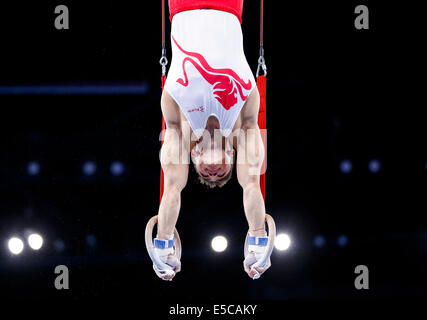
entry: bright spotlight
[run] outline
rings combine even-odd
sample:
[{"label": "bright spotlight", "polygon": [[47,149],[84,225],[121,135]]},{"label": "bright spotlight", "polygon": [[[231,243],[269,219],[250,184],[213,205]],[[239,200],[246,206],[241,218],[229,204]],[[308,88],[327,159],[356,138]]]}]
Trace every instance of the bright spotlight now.
[{"label": "bright spotlight", "polygon": [[97,167],[95,163],[91,161],[88,161],[84,163],[82,167],[82,170],[85,175],[90,176],[94,175],[96,173]]},{"label": "bright spotlight", "polygon": [[32,161],[28,163],[27,167],[27,171],[29,175],[33,176],[38,175],[40,171],[40,167],[39,163],[35,161]]},{"label": "bright spotlight", "polygon": [[28,239],[28,243],[30,247],[34,250],[38,250],[42,247],[43,243],[43,239],[41,235],[34,233],[30,235],[29,235]]},{"label": "bright spotlight", "polygon": [[115,176],[119,176],[123,174],[124,170],[124,166],[122,162],[118,161],[116,161],[111,164],[110,169],[111,173]]},{"label": "bright spotlight", "polygon": [[340,169],[342,173],[347,174],[351,173],[352,169],[352,162],[349,160],[342,160],[340,164]]},{"label": "bright spotlight", "polygon": [[381,164],[378,160],[374,159],[369,162],[369,170],[373,173],[377,173],[379,172],[381,168]]},{"label": "bright spotlight", "polygon": [[225,251],[228,245],[228,243],[227,239],[223,236],[216,236],[212,239],[211,243],[212,249],[217,252],[221,252]]},{"label": "bright spotlight", "polygon": [[291,240],[289,236],[287,234],[283,233],[276,235],[274,246],[275,244],[276,249],[280,251],[284,251],[288,249],[289,248],[291,244]]},{"label": "bright spotlight", "polygon": [[16,255],[20,254],[23,250],[24,246],[24,244],[22,240],[16,237],[13,237],[9,239],[8,243],[8,247],[11,253],[15,255]]}]

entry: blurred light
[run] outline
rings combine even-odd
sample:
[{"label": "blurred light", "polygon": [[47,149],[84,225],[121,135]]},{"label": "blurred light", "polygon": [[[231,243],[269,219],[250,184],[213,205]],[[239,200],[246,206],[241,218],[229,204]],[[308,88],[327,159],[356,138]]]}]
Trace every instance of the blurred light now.
[{"label": "blurred light", "polygon": [[85,175],[90,176],[96,173],[97,167],[95,163],[91,161],[88,161],[83,164],[82,170]]},{"label": "blurred light", "polygon": [[212,239],[211,243],[212,249],[217,252],[221,252],[225,251],[228,245],[228,243],[227,239],[223,236],[216,236]]},{"label": "blurred light", "polygon": [[342,235],[338,237],[337,242],[340,247],[344,247],[348,244],[348,240],[347,236],[343,235]]},{"label": "blurred light", "polygon": [[27,170],[28,174],[32,176],[39,174],[40,170],[40,166],[38,162],[34,161],[32,161],[28,163]]},{"label": "blurred light", "polygon": [[53,243],[53,245],[56,251],[60,252],[64,251],[65,247],[65,243],[60,239],[56,239]]},{"label": "blurred light", "polygon": [[30,235],[29,235],[28,239],[28,243],[30,247],[34,250],[38,250],[42,247],[43,243],[43,238],[38,234],[34,233]]},{"label": "blurred light", "polygon": [[326,241],[324,237],[319,235],[314,238],[314,245],[319,248],[324,246],[326,242]]},{"label": "blurred light", "polygon": [[124,171],[124,167],[123,163],[119,161],[116,161],[111,164],[110,169],[111,173],[115,176],[117,176],[121,175]]},{"label": "blurred light", "polygon": [[13,237],[9,239],[8,243],[8,247],[11,253],[15,255],[16,255],[20,254],[23,250],[24,246],[24,244],[22,240],[16,237]]},{"label": "blurred light", "polygon": [[290,237],[286,234],[285,233],[281,233],[276,236],[275,242],[274,244],[277,250],[283,251],[287,250],[290,246],[291,245],[291,241]]},{"label": "blurred light", "polygon": [[86,236],[86,242],[88,246],[93,247],[96,245],[97,241],[96,237],[94,236],[96,235],[90,234]]},{"label": "blurred light", "polygon": [[83,84],[77,83],[73,84],[61,85],[50,84],[44,85],[24,85],[0,86],[0,94],[3,95],[78,95],[112,95],[110,94],[119,95],[144,95],[150,93],[150,88],[147,82],[136,82],[132,83],[109,83]]},{"label": "blurred light", "polygon": [[346,174],[351,173],[352,169],[352,162],[349,160],[342,160],[340,164],[340,169],[342,173]]},{"label": "blurred light", "polygon": [[381,164],[378,160],[374,159],[369,162],[369,170],[373,173],[377,173],[379,172],[381,168]]}]

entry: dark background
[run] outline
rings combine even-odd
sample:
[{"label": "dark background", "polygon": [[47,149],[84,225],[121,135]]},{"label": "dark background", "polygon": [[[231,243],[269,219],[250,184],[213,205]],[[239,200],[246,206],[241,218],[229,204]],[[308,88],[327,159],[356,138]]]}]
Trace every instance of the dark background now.
[{"label": "dark background", "polygon": [[[422,35],[416,8],[408,2],[399,4],[365,1],[370,10],[370,30],[355,30],[354,25],[354,8],[361,3],[353,1],[265,1],[265,52],[268,69],[267,120],[268,131],[267,210],[275,219],[279,232],[287,232],[293,240],[289,251],[273,253],[271,269],[258,281],[251,281],[242,269],[244,239],[247,229],[242,202],[242,192],[235,178],[222,189],[208,190],[199,184],[193,169],[182,195],[182,208],[177,226],[183,242],[182,270],[171,283],[162,281],[155,276],[143,240],[145,224],[158,210],[159,184],[158,138],[161,124],[160,100],[161,1],[109,1],[20,2],[14,5],[1,4],[1,86],[33,85],[136,84],[148,87],[147,94],[73,95],[0,94],[0,257],[1,295],[21,299],[49,299],[64,297],[81,300],[108,296],[118,298],[147,297],[146,304],[160,298],[164,301],[275,300],[372,299],[425,296],[427,289],[426,271],[427,245],[426,203],[427,155],[426,149],[425,102],[416,96],[425,88],[425,82],[416,79],[423,74]],[[255,72],[258,55],[259,2],[246,0],[242,25],[248,62]],[[38,253],[26,248],[20,256],[11,256],[5,245],[11,235],[23,235],[27,228],[41,232],[46,244]],[[61,263],[70,268],[70,291],[54,289],[54,267]],[[359,291],[354,288],[355,266],[365,264],[370,269],[370,290]],[[60,4],[66,4],[70,11],[70,30],[56,30],[54,8]],[[221,254],[211,251],[210,240],[215,234],[224,234],[229,240],[228,250]],[[97,170],[95,176],[84,176],[81,166],[88,160],[96,162]],[[124,174],[116,178],[109,172],[112,161],[122,161]],[[40,163],[40,173],[32,177],[26,172],[30,160]],[[345,159],[352,160],[353,170],[348,175],[340,172],[340,162]],[[381,162],[379,173],[369,172],[368,165],[373,158]],[[327,239],[324,247],[314,247],[313,240],[319,234]],[[344,247],[337,246],[337,237],[346,235],[349,243]],[[62,253],[55,249],[54,242],[60,238],[66,245]],[[93,248],[85,241],[89,234],[96,238]]]}]

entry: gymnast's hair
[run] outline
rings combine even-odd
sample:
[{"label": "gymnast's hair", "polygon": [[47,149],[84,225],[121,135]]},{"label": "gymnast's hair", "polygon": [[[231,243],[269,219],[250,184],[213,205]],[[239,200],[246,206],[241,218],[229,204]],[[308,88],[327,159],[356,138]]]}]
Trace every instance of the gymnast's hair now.
[{"label": "gymnast's hair", "polygon": [[233,170],[233,164],[231,164],[231,168],[230,168],[229,172],[220,179],[213,181],[208,180],[208,178],[205,178],[200,175],[198,175],[198,179],[201,184],[204,185],[205,185],[209,188],[213,188],[217,187],[221,188],[222,187],[231,179]]}]

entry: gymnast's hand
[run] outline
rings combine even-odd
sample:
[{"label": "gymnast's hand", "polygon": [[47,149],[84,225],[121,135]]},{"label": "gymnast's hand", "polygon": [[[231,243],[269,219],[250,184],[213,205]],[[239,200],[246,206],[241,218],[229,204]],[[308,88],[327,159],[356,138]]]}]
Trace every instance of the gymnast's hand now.
[{"label": "gymnast's hand", "polygon": [[245,272],[249,275],[248,276],[254,280],[259,278],[271,265],[271,262],[270,257],[268,260],[266,264],[266,265],[253,268],[252,267],[260,258],[262,254],[253,252],[250,251],[247,256],[243,262]]},{"label": "gymnast's hand", "polygon": [[154,254],[164,263],[168,265],[172,269],[165,270],[161,270],[157,268],[155,264],[153,264],[153,268],[158,277],[164,280],[172,280],[175,276],[181,269],[181,263],[171,250],[159,249],[155,248],[154,250]]}]

